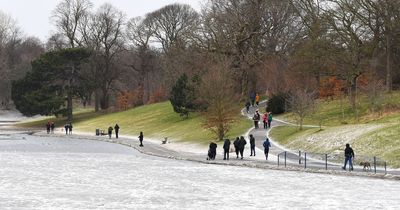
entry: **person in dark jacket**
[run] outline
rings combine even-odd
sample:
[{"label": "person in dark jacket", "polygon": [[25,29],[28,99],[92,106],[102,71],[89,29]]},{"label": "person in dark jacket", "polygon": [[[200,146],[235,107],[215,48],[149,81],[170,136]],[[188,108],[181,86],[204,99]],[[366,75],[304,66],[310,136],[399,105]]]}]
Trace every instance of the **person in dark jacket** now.
[{"label": "person in dark jacket", "polygon": [[243,154],[245,147],[245,146],[247,143],[243,136],[241,136],[239,142],[239,149],[241,157],[242,160],[243,158]]},{"label": "person in dark jacket", "polygon": [[118,139],[119,130],[120,128],[118,124],[117,123],[114,127],[116,138]]},{"label": "person in dark jacket", "polygon": [[347,170],[346,169],[347,162],[349,162],[349,170],[353,170],[353,167],[352,160],[355,156],[353,149],[351,148],[349,144],[346,144],[346,147],[344,151],[345,155],[345,159],[344,166],[342,168],[343,170]]},{"label": "person in dark jacket", "polygon": [[269,149],[271,146],[270,142],[268,138],[267,137],[263,143],[264,151],[264,152],[266,159],[267,161],[268,159]]},{"label": "person in dark jacket", "polygon": [[208,154],[208,160],[215,160],[216,154],[217,144],[213,142],[210,142]]},{"label": "person in dark jacket", "polygon": [[49,120],[46,124],[47,135],[48,133],[49,135],[50,131],[51,125]]},{"label": "person in dark jacket", "polygon": [[253,156],[257,155],[255,153],[255,139],[253,135],[251,133],[249,137],[250,143],[251,155],[249,156]]},{"label": "person in dark jacket", "polygon": [[231,143],[229,139],[225,139],[223,147],[224,151],[224,160],[229,160],[229,155],[230,145]]},{"label": "person in dark jacket", "polygon": [[143,137],[143,132],[141,131],[139,136],[138,136],[140,143],[140,145],[138,146],[143,147],[143,141],[144,135]]},{"label": "person in dark jacket", "polygon": [[69,124],[65,124],[64,128],[65,128],[66,135],[68,135],[69,128]]},{"label": "person in dark jacket", "polygon": [[113,129],[112,126],[109,126],[108,131],[109,139],[111,139]]},{"label": "person in dark jacket", "polygon": [[72,123],[69,123],[68,127],[69,131],[69,135],[70,133],[72,136],[72,131],[73,127]]},{"label": "person in dark jacket", "polygon": [[56,124],[52,121],[50,125],[51,133],[54,134],[55,125]]},{"label": "person in dark jacket", "polygon": [[253,118],[255,129],[258,129],[259,127],[258,122],[259,124],[260,119],[260,115],[258,110],[257,109],[253,117]]},{"label": "person in dark jacket", "polygon": [[235,152],[237,156],[238,159],[239,157],[239,153],[240,149],[239,148],[239,144],[240,138],[238,137],[237,136],[234,142],[233,142],[235,150]]},{"label": "person in dark jacket", "polygon": [[249,113],[250,107],[251,105],[249,101],[247,101],[245,105],[246,109],[246,112]]}]

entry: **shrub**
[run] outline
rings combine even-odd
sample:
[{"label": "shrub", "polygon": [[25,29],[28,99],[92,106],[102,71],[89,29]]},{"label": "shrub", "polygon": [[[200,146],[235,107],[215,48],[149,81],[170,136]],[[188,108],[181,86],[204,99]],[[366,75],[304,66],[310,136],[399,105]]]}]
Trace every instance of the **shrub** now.
[{"label": "shrub", "polygon": [[286,103],[287,93],[280,92],[276,94],[273,94],[271,98],[268,101],[266,110],[267,112],[271,112],[274,114],[280,114],[285,112],[286,110]]}]

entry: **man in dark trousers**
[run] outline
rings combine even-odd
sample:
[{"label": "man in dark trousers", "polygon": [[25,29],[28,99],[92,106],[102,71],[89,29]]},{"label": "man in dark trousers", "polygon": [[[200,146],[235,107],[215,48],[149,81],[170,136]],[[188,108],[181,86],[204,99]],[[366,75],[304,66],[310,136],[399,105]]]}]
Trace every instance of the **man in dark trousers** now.
[{"label": "man in dark trousers", "polygon": [[65,124],[64,128],[65,128],[66,135],[68,135],[69,129],[69,124]]},{"label": "man in dark trousers", "polygon": [[239,142],[240,138],[238,137],[237,136],[234,142],[233,142],[235,150],[235,152],[237,156],[238,159],[239,155]]},{"label": "man in dark trousers", "polygon": [[243,136],[241,136],[239,142],[239,149],[240,151],[241,159],[243,159],[243,154],[245,147],[245,146],[247,143]]},{"label": "man in dark trousers", "polygon": [[224,160],[229,160],[229,153],[230,145],[231,143],[229,139],[225,139],[223,147],[224,151]]},{"label": "man in dark trousers", "polygon": [[346,147],[344,151],[345,153],[345,159],[344,166],[342,168],[343,170],[347,170],[346,169],[347,162],[349,162],[349,169],[350,171],[354,169],[353,168],[352,160],[355,156],[353,149],[351,148],[349,144],[346,144]]},{"label": "man in dark trousers", "polygon": [[253,135],[251,133],[249,137],[250,142],[251,154],[250,156],[254,156],[256,155],[255,152],[255,139]]},{"label": "man in dark trousers", "polygon": [[268,138],[267,137],[263,144],[265,157],[266,157],[266,160],[268,160],[269,149],[271,146],[270,142]]},{"label": "man in dark trousers", "polygon": [[215,160],[216,154],[216,152],[217,144],[213,142],[210,142],[208,154],[208,160]]},{"label": "man in dark trousers", "polygon": [[110,126],[109,125],[108,132],[109,138],[111,139],[113,128]]},{"label": "man in dark trousers", "polygon": [[117,123],[114,127],[116,138],[118,139],[119,130],[120,128],[118,124]]},{"label": "man in dark trousers", "polygon": [[47,134],[51,133],[50,132],[51,125],[50,122],[51,121],[47,122],[46,126]]},{"label": "man in dark trousers", "polygon": [[143,137],[143,133],[141,130],[139,137],[138,136],[140,143],[140,145],[138,146],[143,147],[143,141],[144,135]]},{"label": "man in dark trousers", "polygon": [[251,105],[249,101],[247,101],[245,105],[246,109],[246,111],[248,114],[250,109],[250,105]]},{"label": "man in dark trousers", "polygon": [[258,110],[257,110],[254,115],[253,118],[255,129],[258,129],[259,127],[258,122],[259,124],[260,119],[260,115]]}]

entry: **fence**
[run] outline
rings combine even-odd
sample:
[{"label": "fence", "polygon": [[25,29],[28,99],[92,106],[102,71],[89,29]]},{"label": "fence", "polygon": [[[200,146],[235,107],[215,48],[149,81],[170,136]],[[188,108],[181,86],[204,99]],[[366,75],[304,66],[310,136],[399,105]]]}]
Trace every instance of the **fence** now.
[{"label": "fence", "polygon": [[[293,152],[284,151],[277,155],[278,160],[277,161],[278,166],[282,166],[287,167],[288,165],[297,167],[321,169],[330,170],[343,170],[342,168],[344,164],[345,159],[343,154],[336,153],[332,154],[315,153],[298,151],[297,154]],[[368,156],[357,156],[352,160],[353,164],[353,170],[358,171],[367,171],[377,173],[387,173],[387,166],[385,161],[375,156],[374,157]],[[347,169],[351,170],[349,164]]]}]

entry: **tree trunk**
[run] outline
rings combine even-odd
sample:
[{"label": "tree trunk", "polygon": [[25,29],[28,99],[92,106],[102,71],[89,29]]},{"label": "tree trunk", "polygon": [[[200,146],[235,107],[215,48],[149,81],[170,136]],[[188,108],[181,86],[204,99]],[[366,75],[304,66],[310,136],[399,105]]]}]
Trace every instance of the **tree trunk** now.
[{"label": "tree trunk", "polygon": [[354,76],[351,80],[349,89],[350,97],[350,103],[353,110],[355,110],[356,106],[356,96],[357,92],[356,94],[357,88],[357,80],[358,76]]},{"label": "tree trunk", "polygon": [[100,93],[102,93],[100,101],[100,108],[103,110],[105,110],[109,108],[109,101],[108,90],[104,87],[103,89],[102,87],[102,92]]},{"label": "tree trunk", "polygon": [[392,73],[391,56],[391,49],[390,44],[391,46],[390,36],[388,35],[386,35],[386,88],[387,92],[391,92],[392,90]]},{"label": "tree trunk", "polygon": [[99,95],[99,91],[97,90],[95,90],[95,97],[94,95],[95,99],[94,98],[95,102],[95,112],[98,112],[99,110],[99,104],[100,100]]},{"label": "tree trunk", "polygon": [[68,89],[67,98],[67,120],[68,122],[72,122],[73,118],[73,113],[72,109],[73,111],[72,96],[72,90],[71,85]]}]

